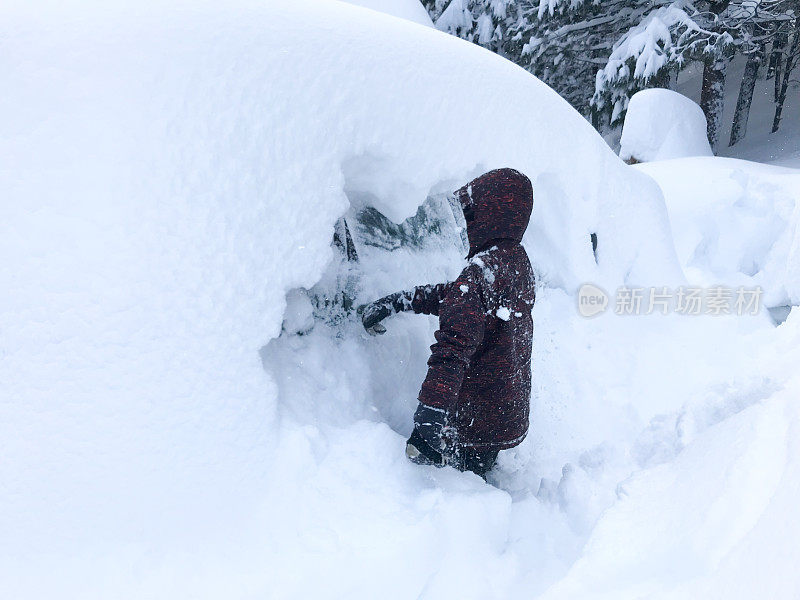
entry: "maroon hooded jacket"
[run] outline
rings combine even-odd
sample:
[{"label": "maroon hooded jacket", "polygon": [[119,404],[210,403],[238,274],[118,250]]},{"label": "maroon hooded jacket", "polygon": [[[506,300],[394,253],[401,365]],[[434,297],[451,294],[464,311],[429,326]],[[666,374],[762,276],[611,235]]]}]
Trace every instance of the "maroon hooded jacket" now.
[{"label": "maroon hooded jacket", "polygon": [[428,363],[429,368],[418,399],[424,405],[445,410],[448,415],[448,424],[455,427],[457,445],[479,449],[498,450],[513,447],[523,440],[528,430],[531,386],[532,318],[531,313],[535,298],[533,273],[527,254],[520,242],[530,219],[533,202],[531,182],[526,176],[512,169],[498,169],[482,175],[456,192],[467,218],[467,232],[470,245],[469,264],[453,283],[414,288],[411,309],[417,313],[438,315],[440,324]]}]

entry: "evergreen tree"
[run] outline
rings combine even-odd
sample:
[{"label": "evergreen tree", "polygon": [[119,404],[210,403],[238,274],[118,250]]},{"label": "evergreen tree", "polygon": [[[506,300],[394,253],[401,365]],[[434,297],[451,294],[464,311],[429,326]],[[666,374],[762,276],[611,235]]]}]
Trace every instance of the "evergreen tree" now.
[{"label": "evergreen tree", "polygon": [[506,30],[512,17],[510,9],[517,3],[512,0],[452,0],[446,4],[441,0],[428,0],[425,5],[434,17],[437,28],[487,48],[501,55],[505,55]]},{"label": "evergreen tree", "polygon": [[738,51],[746,56],[747,60],[739,91],[733,120],[729,145],[733,145],[742,139],[746,133],[750,108],[760,69],[766,55],[767,47],[771,45],[770,58],[766,77],[775,77],[775,101],[779,98],[783,59],[792,25],[793,16],[796,12],[796,0],[761,0],[757,2],[748,3],[742,2],[739,6],[740,15],[739,19],[742,24],[740,40]]},{"label": "evergreen tree", "polygon": [[589,115],[597,69],[604,64],[618,35],[619,11],[629,4],[629,0],[607,0],[603,2],[576,1],[548,4],[537,2],[519,2],[518,18],[508,29],[510,36],[508,46],[510,55],[517,57],[516,61],[555,90],[583,115]]},{"label": "evergreen tree", "polygon": [[[787,52],[783,58],[784,65],[779,88],[775,103],[776,108],[771,132],[775,133],[779,129],[783,108],[785,101],[792,72],[800,60],[800,18],[796,18],[792,24],[793,28],[791,35],[792,40]],[[778,77],[776,74],[776,87]],[[796,16],[799,13],[793,12]]]},{"label": "evergreen tree", "polygon": [[746,133],[750,108],[760,67],[763,60],[764,52],[764,45],[758,45],[747,54],[747,60],[737,100],[732,126],[729,146],[732,146],[742,139]]},{"label": "evergreen tree", "polygon": [[594,109],[612,125],[620,124],[629,99],[639,89],[662,86],[671,72],[676,72],[696,60],[704,64],[700,104],[707,118],[709,140],[714,150],[718,147],[721,125],[726,67],[732,57],[740,53],[749,56],[737,104],[730,144],[735,143],[744,136],[753,92],[764,48],[780,32],[785,30],[784,24],[791,13],[789,4],[797,0],[725,0],[692,4],[682,0],[653,10],[636,25],[627,31],[616,45],[606,65],[598,74],[596,89],[592,102]]},{"label": "evergreen tree", "polygon": [[648,87],[661,87],[669,80],[671,74],[693,60],[700,60],[711,66],[716,76],[708,78],[709,84],[706,88],[708,106],[716,105],[712,98],[720,80],[719,71],[733,38],[713,13],[701,12],[692,5],[679,1],[648,10],[648,3],[642,3],[633,15],[634,20],[643,15],[637,24],[631,25],[615,45],[606,65],[598,72],[592,106],[597,116],[612,125],[620,124],[623,120],[629,99],[635,92]]},{"label": "evergreen tree", "polygon": [[480,45],[510,59],[543,80],[582,113],[589,115],[589,101],[592,97],[597,68],[603,65],[619,33],[616,28],[620,20],[619,14],[631,0],[572,0],[568,2],[531,0],[423,0],[424,5],[439,29]]},{"label": "evergreen tree", "polygon": [[707,119],[709,140],[716,151],[721,125],[726,67],[733,56],[746,55],[747,63],[739,92],[730,141],[732,145],[744,136],[759,68],[769,48],[769,76],[775,77],[776,114],[773,127],[778,128],[792,70],[800,60],[800,36],[796,23],[799,0],[595,0],[421,0],[440,29],[487,48],[519,64],[549,85],[601,129],[621,125],[631,95],[646,87],[667,87],[681,69],[697,61],[703,64],[701,104]]}]

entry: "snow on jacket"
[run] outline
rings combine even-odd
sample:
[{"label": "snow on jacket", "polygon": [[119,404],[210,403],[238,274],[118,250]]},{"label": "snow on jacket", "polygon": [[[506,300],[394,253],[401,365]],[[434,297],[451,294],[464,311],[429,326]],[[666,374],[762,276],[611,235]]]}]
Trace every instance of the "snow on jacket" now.
[{"label": "snow on jacket", "polygon": [[533,272],[526,252],[520,243],[530,217],[533,201],[531,183],[526,176],[512,169],[499,169],[482,175],[456,192],[467,217],[467,231],[470,244],[469,264],[453,283],[416,287],[412,293],[411,309],[417,313],[438,315],[440,323],[428,363],[429,368],[419,395],[421,404],[446,411],[450,425],[456,426],[456,444],[475,448],[502,449],[515,446],[523,440],[528,431],[531,384],[531,360],[533,325],[531,313],[535,298]]}]

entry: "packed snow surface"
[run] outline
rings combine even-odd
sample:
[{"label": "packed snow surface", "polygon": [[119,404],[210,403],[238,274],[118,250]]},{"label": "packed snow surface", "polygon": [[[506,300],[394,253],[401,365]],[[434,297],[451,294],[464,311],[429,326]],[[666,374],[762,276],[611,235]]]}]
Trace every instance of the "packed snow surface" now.
[{"label": "packed snow surface", "polygon": [[691,274],[693,279],[709,286],[721,281],[737,285],[763,288],[763,303],[769,307],[800,305],[800,171],[721,157],[702,157],[650,163],[637,165],[637,169],[653,177],[660,185],[666,198],[679,258],[686,272]]},{"label": "packed snow surface", "polygon": [[[584,120],[538,80],[490,52],[428,28],[331,0],[148,4],[66,3],[43,10],[24,2],[7,7],[2,24],[0,124],[0,358],[0,596],[11,598],[402,598],[617,597],[735,597],[764,584],[774,598],[797,594],[797,521],[786,518],[798,503],[797,310],[777,330],[767,317],[578,316],[575,290],[588,281],[612,293],[619,286],[675,286],[685,283],[661,190],[651,177],[623,164]],[[457,223],[442,208],[442,194],[499,165],[520,169],[535,183],[535,214],[524,241],[537,273],[532,430],[522,446],[502,454],[488,485],[474,475],[411,465],[403,451],[436,320],[403,315],[387,322],[386,336],[367,336],[352,311],[321,311],[318,302],[349,289],[358,303],[407,286],[448,279],[463,266]],[[347,263],[330,242],[342,216],[349,222],[360,261]],[[394,225],[417,213],[434,226],[420,239],[410,218],[399,235]],[[756,576],[768,561],[775,576],[765,583]]]},{"label": "packed snow surface", "polygon": [[654,88],[640,91],[631,97],[623,127],[621,140],[620,157],[624,160],[634,159],[638,162],[645,162],[695,156],[713,156],[707,137],[705,117],[700,107],[687,97],[671,90]]}]

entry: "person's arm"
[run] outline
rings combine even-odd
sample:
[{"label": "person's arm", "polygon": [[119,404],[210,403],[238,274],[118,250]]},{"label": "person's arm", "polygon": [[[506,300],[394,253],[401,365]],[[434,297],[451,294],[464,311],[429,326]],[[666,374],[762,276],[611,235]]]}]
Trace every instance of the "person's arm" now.
[{"label": "person's arm", "polygon": [[453,408],[460,392],[466,370],[473,355],[483,339],[485,328],[485,307],[480,287],[476,282],[482,278],[477,266],[471,265],[464,270],[459,277],[449,288],[449,293],[444,296],[438,306],[440,321],[440,328],[435,334],[436,342],[431,348],[431,355],[428,361],[429,370],[420,390],[419,402],[423,405],[446,414]]},{"label": "person's arm", "polygon": [[410,309],[413,296],[411,291],[400,291],[386,296],[372,302],[359,307],[358,311],[361,315],[363,326],[367,332],[374,334],[383,334],[386,330],[380,322],[393,314]]},{"label": "person's arm", "polygon": [[446,284],[417,286],[411,290],[397,292],[386,296],[363,306],[359,309],[362,316],[362,324],[367,331],[377,333],[385,333],[385,328],[379,323],[384,319],[399,312],[412,311],[417,314],[439,315],[439,305],[445,292]]},{"label": "person's arm", "polygon": [[410,307],[416,314],[439,315],[440,305],[445,295],[447,284],[437,284],[435,285],[427,285],[415,287],[411,292],[411,298]]}]

